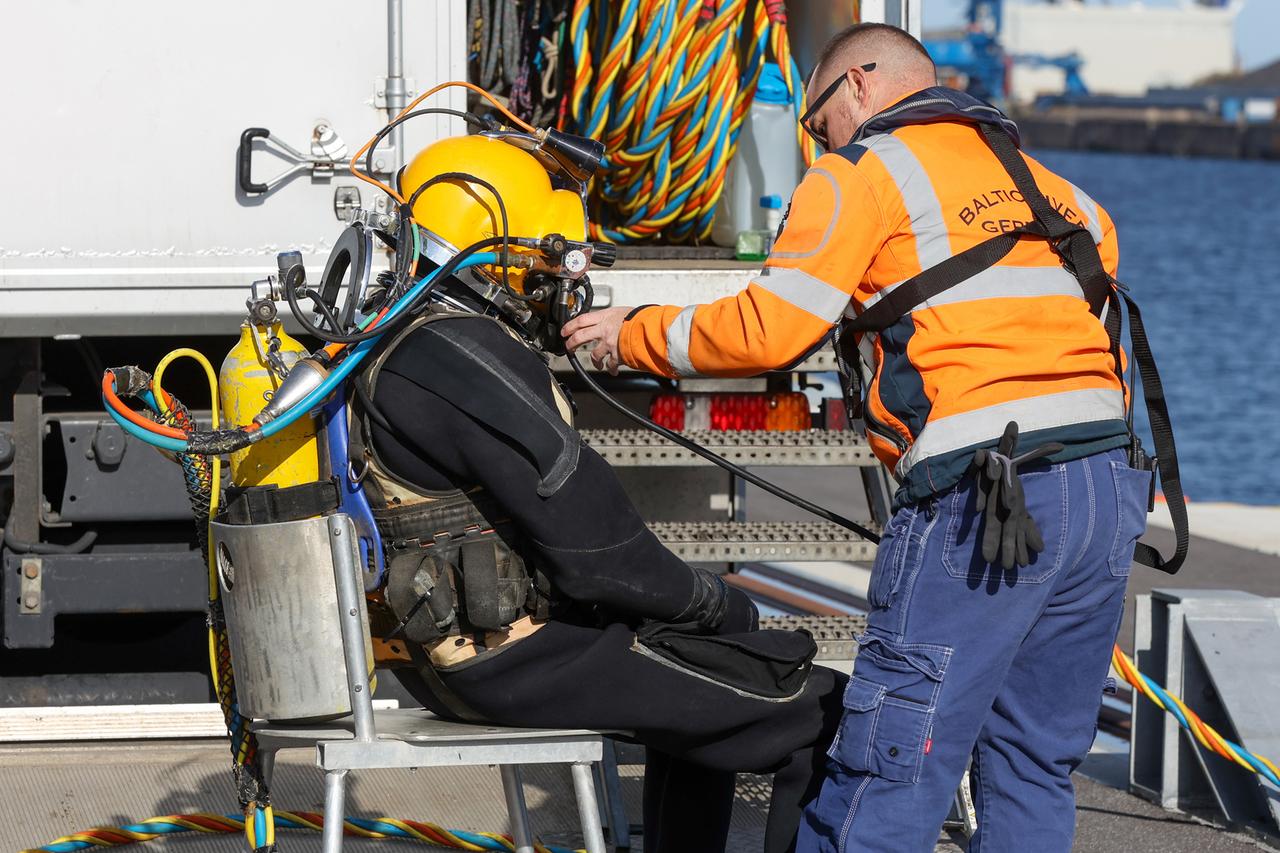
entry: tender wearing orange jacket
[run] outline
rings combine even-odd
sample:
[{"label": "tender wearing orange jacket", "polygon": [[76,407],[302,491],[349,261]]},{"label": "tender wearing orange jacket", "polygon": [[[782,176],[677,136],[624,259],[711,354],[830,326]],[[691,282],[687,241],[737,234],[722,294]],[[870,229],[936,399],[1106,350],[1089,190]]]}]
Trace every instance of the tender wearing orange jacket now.
[{"label": "tender wearing orange jacket", "polygon": [[[627,365],[668,376],[746,376],[790,365],[822,343],[842,316],[855,317],[900,284],[956,254],[1027,223],[1033,215],[976,125],[998,125],[1017,141],[1016,127],[992,106],[950,89],[933,88],[914,93],[867,122],[851,143],[818,159],[795,191],[786,219],[761,273],[738,295],[687,308],[648,305],[634,312],[621,329],[620,356]],[[1024,238],[998,263],[919,306],[880,333],[864,335],[858,345],[873,374],[863,405],[868,437],[876,453],[900,481],[898,503],[915,502],[960,481],[977,447],[994,446],[1009,420],[1018,422],[1026,446],[1056,440],[1066,445],[1053,461],[1065,461],[1127,444],[1125,396],[1103,323],[1091,313],[1079,283],[1046,240]],[[1107,273],[1114,276],[1119,255],[1113,225],[1105,211],[1080,189],[1023,154],[1039,189],[1068,221],[1085,226],[1094,237]]]}]

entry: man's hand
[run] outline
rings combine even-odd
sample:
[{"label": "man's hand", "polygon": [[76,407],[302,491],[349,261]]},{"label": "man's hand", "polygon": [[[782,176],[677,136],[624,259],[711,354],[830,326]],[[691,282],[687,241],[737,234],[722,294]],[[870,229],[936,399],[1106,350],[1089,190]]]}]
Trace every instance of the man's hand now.
[{"label": "man's hand", "polygon": [[633,309],[629,307],[619,306],[589,312],[574,318],[562,328],[562,334],[566,339],[566,351],[572,351],[594,344],[590,351],[590,359],[597,369],[607,369],[611,375],[617,375],[620,364],[618,349],[621,328],[626,317]]}]

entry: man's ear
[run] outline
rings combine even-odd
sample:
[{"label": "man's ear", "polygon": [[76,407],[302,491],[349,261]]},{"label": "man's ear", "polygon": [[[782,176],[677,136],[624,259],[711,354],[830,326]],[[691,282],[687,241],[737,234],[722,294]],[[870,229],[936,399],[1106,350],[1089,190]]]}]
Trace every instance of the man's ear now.
[{"label": "man's ear", "polygon": [[871,99],[869,77],[864,73],[859,73],[856,68],[850,68],[846,73],[850,90],[853,94],[858,107],[864,109],[868,107]]}]

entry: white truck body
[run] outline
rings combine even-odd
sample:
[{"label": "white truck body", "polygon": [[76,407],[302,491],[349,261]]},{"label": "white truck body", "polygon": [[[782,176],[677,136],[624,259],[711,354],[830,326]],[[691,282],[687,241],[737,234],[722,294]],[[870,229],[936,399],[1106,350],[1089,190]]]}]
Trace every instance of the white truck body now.
[{"label": "white truck body", "polygon": [[[89,664],[103,644],[55,638],[55,619],[181,619],[200,634],[206,587],[178,467],[123,433],[102,411],[98,386],[103,365],[153,364],[168,350],[190,344],[217,361],[234,342],[252,283],[276,272],[276,252],[298,248],[315,281],[353,206],[376,209],[386,198],[335,163],[356,152],[408,98],[447,80],[466,80],[470,32],[465,0],[389,0],[385,3],[227,1],[205,6],[156,0],[46,0],[9,7],[0,34],[0,73],[6,81],[4,135],[10,144],[0,165],[0,184],[11,201],[0,235],[0,520],[8,534],[0,556],[0,704],[77,704],[107,701],[202,701],[207,684],[200,660],[171,663],[172,671],[129,678],[126,659]],[[681,558],[701,562],[866,559],[870,547],[829,524],[743,521],[740,483],[605,412],[597,401],[584,399],[580,423],[587,441],[618,468],[638,505],[659,507],[654,529]],[[858,466],[877,521],[888,504],[883,475],[863,442],[842,429],[787,433],[707,433],[696,438],[738,462],[754,466]],[[738,292],[755,271],[748,265],[699,260],[646,260],[592,273],[598,304],[701,303]],[[241,135],[259,127],[304,156],[326,156],[331,166],[306,169],[264,193],[244,192],[237,170]],[[827,34],[849,22],[851,3],[791,2],[794,53],[807,67]],[[429,116],[407,122],[400,145],[377,149],[383,178],[437,138],[466,132],[460,119]],[[919,35],[919,0],[863,0],[863,19],[904,23]],[[686,392],[792,390],[793,376],[684,384]],[[277,145],[253,141],[250,181],[264,183],[292,165]],[[54,648],[42,675],[10,677],[5,655]],[[463,110],[466,93],[453,87],[425,104]],[[643,409],[651,389],[633,381],[623,398]],[[797,369],[832,370],[832,359],[824,354]],[[202,406],[204,390],[193,384],[181,392]]]},{"label": "white truck body", "polygon": [[[315,0],[305,3],[234,1],[200,5],[149,0],[103,3],[59,1],[13,5],[0,36],[0,71],[8,82],[5,109],[9,152],[0,168],[0,184],[23,205],[14,208],[0,235],[0,336],[173,334],[235,330],[249,283],[275,270],[275,252],[298,247],[317,274],[342,223],[334,212],[335,192],[354,187],[364,207],[381,201],[381,192],[339,168],[327,174],[300,174],[264,195],[247,195],[236,186],[236,147],[245,128],[262,127],[307,154],[316,125],[327,124],[342,138],[350,155],[386,123],[385,84],[389,66],[386,4]],[[412,97],[417,87],[466,78],[466,0],[405,3],[403,15],[404,73]],[[405,124],[405,148],[414,153],[437,138],[466,131],[459,118],[428,115]],[[252,161],[254,181],[265,181],[290,165],[258,142]],[[455,87],[432,97],[433,106],[465,109],[465,93]]]},{"label": "white truck body", "polygon": [[[247,195],[236,186],[236,147],[245,128],[261,127],[305,154],[318,125],[330,126],[352,154],[387,121],[388,17],[383,3],[228,1],[211,6],[143,0],[102,3],[49,0],[10,7],[0,37],[0,73],[5,78],[8,154],[0,163],[0,185],[15,202],[0,234],[0,338],[218,333],[232,329],[241,317],[248,284],[274,271],[276,251],[300,248],[313,275],[320,271],[343,222],[335,213],[335,196],[355,189],[364,207],[385,203],[381,193],[340,168],[291,178],[265,195]],[[467,79],[466,0],[411,0],[403,6],[403,70],[409,97],[443,81]],[[714,299],[745,286],[747,271],[683,270],[668,268],[599,273],[603,301],[687,303]],[[791,3],[797,55],[806,62],[824,33],[849,21],[848,3]],[[378,148],[386,170],[436,139],[466,131],[460,119],[427,115],[405,124],[403,153]],[[919,34],[919,0],[863,0],[863,19],[903,23]],[[253,180],[264,181],[288,168],[288,161],[260,142],[254,145]],[[432,97],[427,106],[465,108],[465,92],[454,87]]]}]

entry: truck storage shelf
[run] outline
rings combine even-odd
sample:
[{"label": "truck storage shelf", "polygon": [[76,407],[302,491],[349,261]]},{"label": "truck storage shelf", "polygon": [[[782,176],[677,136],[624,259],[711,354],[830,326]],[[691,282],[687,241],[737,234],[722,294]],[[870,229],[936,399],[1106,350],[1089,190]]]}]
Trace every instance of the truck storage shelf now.
[{"label": "truck storage shelf", "polygon": [[682,559],[691,562],[819,561],[868,561],[874,559],[875,545],[831,522],[659,522],[648,525],[670,550]]},{"label": "truck storage shelf", "polygon": [[857,644],[854,637],[866,629],[866,617],[862,615],[831,616],[827,615],[784,615],[760,618],[760,629],[805,630],[812,635],[818,646],[817,660],[847,661],[853,659],[857,651]]},{"label": "truck storage shelf", "polygon": [[[848,430],[734,431],[689,430],[680,434],[737,464],[751,466],[869,466],[878,464],[868,444],[859,436]],[[648,430],[583,430],[582,434],[587,443],[612,465],[621,467],[704,466],[712,463]]]},{"label": "truck storage shelf", "polygon": [[[823,347],[800,362],[774,372],[783,373],[806,372],[837,372],[838,368],[834,354],[829,347]],[[559,373],[572,373],[572,368],[565,356],[555,356],[550,361],[552,369]],[[584,352],[580,357],[581,362],[587,371],[594,374],[604,374],[604,371],[596,369]],[[618,372],[624,376],[647,375],[623,365]],[[293,318],[287,318],[285,326],[288,330]],[[4,326],[0,326],[1,332]]]}]

